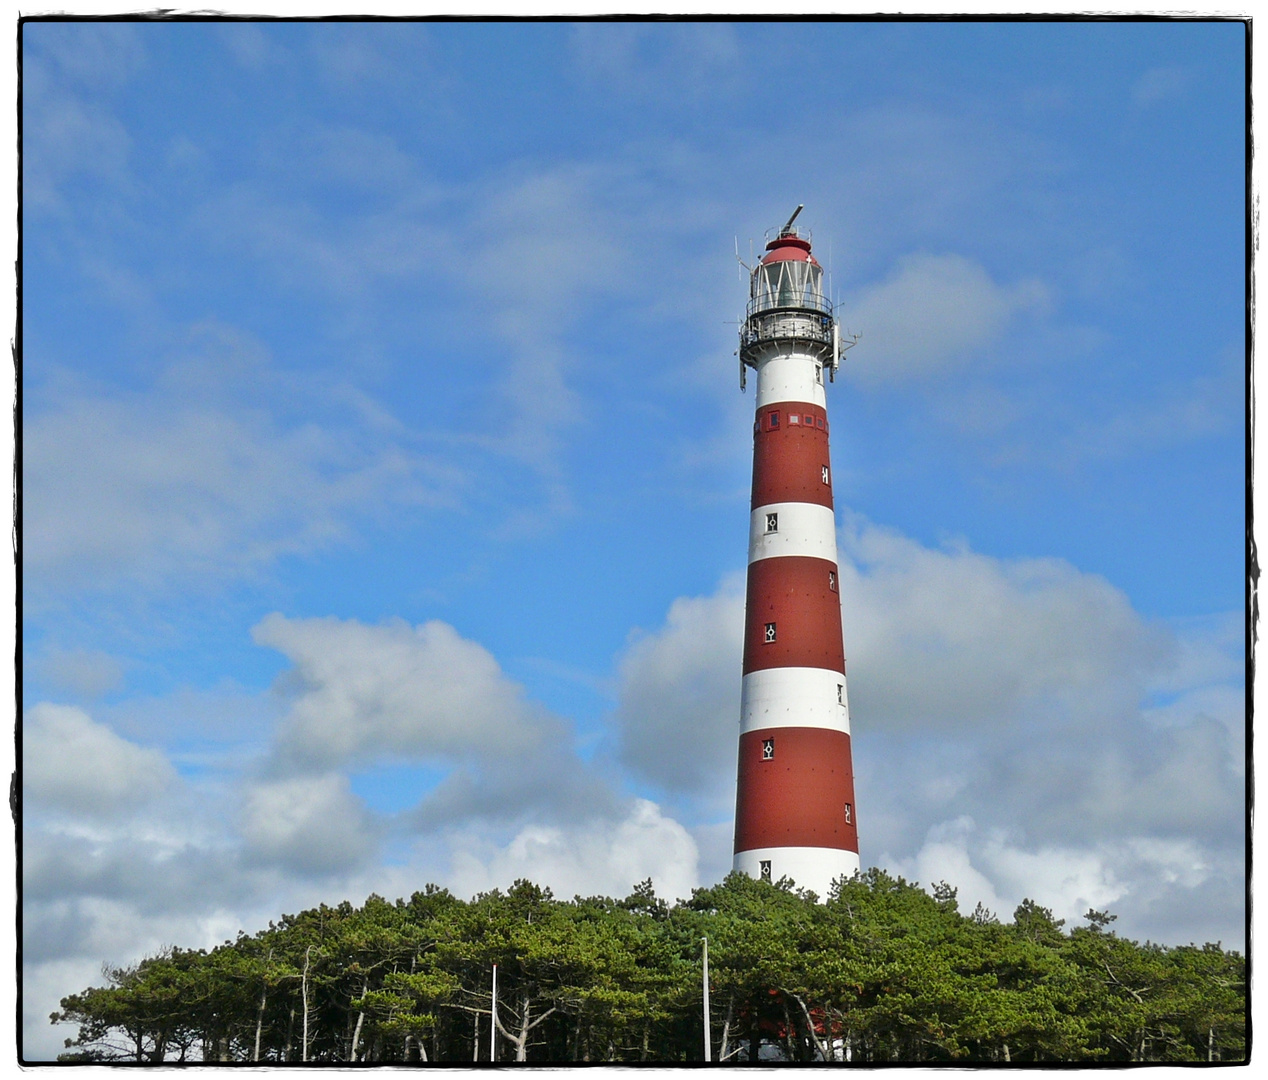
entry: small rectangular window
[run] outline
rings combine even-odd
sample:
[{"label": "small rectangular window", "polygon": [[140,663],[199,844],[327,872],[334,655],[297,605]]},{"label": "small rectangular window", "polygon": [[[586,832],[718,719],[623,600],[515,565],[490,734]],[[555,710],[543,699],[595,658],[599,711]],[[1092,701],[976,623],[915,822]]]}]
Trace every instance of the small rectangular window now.
[{"label": "small rectangular window", "polygon": [[768,513],[766,516],[766,532],[769,533],[778,531],[778,513]]},{"label": "small rectangular window", "polygon": [[771,881],[771,860],[761,860],[759,863],[760,880],[767,882]]},{"label": "small rectangular window", "polygon": [[779,428],[779,411],[772,411],[769,415],[768,423],[770,430],[775,430]]},{"label": "small rectangular window", "polygon": [[821,418],[816,418],[815,422],[818,429],[825,429],[825,423],[824,419],[820,417]]},{"label": "small rectangular window", "polygon": [[790,414],[789,421],[790,426],[797,425],[799,424],[799,416],[796,414]]},{"label": "small rectangular window", "polygon": [[837,579],[835,571],[829,571],[828,578],[830,591],[837,592]]},{"label": "small rectangular window", "polygon": [[765,643],[772,643],[776,641],[776,622],[765,623]]},{"label": "small rectangular window", "polygon": [[823,381],[823,370],[822,365],[816,365],[815,370],[816,382],[821,385]]},{"label": "small rectangular window", "polygon": [[774,738],[769,738],[762,741],[762,760],[773,760],[774,754]]},{"label": "small rectangular window", "polygon": [[821,466],[821,475],[822,483],[826,484],[830,484],[830,475],[828,465]]},{"label": "small rectangular window", "polygon": [[852,804],[847,802],[844,806],[844,815],[846,824],[853,824],[852,815]]},{"label": "small rectangular window", "polygon": [[845,705],[844,696],[844,690],[845,688],[843,684],[837,684],[837,697],[839,705]]}]

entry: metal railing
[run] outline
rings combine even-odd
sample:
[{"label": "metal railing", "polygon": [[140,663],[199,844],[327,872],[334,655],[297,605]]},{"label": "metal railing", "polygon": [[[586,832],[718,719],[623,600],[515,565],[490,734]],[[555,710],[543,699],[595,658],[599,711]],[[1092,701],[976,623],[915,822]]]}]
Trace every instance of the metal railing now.
[{"label": "metal railing", "polygon": [[751,315],[742,326],[740,334],[741,352],[746,355],[752,348],[768,343],[783,341],[807,343],[819,347],[813,350],[817,353],[821,347],[831,352],[834,340],[834,320],[831,314],[804,308],[781,308]]},{"label": "metal railing", "polygon": [[792,296],[782,297],[768,293],[751,298],[747,306],[746,317],[751,318],[765,313],[779,311],[804,311],[831,317],[834,310],[829,299],[821,294],[807,292]]}]

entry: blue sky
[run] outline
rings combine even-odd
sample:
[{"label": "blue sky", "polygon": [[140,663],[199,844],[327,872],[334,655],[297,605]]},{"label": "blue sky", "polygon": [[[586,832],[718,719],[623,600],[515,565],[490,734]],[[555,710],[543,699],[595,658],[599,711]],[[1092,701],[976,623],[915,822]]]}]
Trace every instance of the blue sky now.
[{"label": "blue sky", "polygon": [[[863,863],[952,884],[1006,916],[1027,895],[1074,921],[1089,905],[1119,911],[1123,932],[1160,941],[1242,940],[1245,38],[1239,23],[1064,24],[31,24],[23,28],[24,657],[28,1053],[60,1043],[41,1017],[100,968],[168,941],[203,945],[300,903],[407,892],[432,879],[469,892],[528,874],[569,892],[620,892],[649,874],[669,896],[717,879],[729,864],[752,403],[738,388],[735,320],[745,301],[734,258],[801,203],[847,328],[862,335],[829,392]],[[140,882],[160,864],[167,884],[156,896]]]}]

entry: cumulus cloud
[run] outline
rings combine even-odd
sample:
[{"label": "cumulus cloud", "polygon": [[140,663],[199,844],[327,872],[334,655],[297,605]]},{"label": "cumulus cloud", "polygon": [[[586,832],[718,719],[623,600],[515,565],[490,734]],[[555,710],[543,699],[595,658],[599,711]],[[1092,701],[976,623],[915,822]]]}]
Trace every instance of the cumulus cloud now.
[{"label": "cumulus cloud", "polygon": [[617,719],[621,760],[640,775],[674,790],[700,790],[733,772],[740,699],[740,660],[743,644],[744,579],[737,575],[727,580],[713,597],[679,598],[670,607],[663,628],[634,640],[621,661]]},{"label": "cumulus cloud", "polygon": [[376,856],[378,847],[375,824],[362,802],[352,793],[347,776],[330,773],[256,783],[248,788],[240,828],[247,847],[248,858],[304,874],[356,869]]},{"label": "cumulus cloud", "polygon": [[506,677],[494,657],[480,645],[461,637],[450,625],[434,620],[414,628],[400,619],[376,626],[331,617],[290,620],[276,613],[265,618],[252,630],[254,641],[283,653],[296,665],[285,681],[296,691],[280,736],[281,755],[298,762],[326,764],[372,761],[386,755],[416,760],[435,759],[459,760],[516,757],[532,754],[544,742],[557,742],[562,734],[560,723],[525,699],[521,688]]},{"label": "cumulus cloud", "polygon": [[74,813],[110,815],[134,807],[162,793],[175,778],[175,771],[163,753],[125,740],[78,708],[41,702],[29,711],[23,725],[23,797],[39,805]]},{"label": "cumulus cloud", "polygon": [[627,895],[636,883],[651,877],[659,895],[669,898],[688,897],[698,881],[698,855],[695,841],[680,823],[664,815],[655,803],[639,799],[623,819],[602,819],[561,827],[526,826],[507,844],[498,848],[477,835],[455,841],[451,879],[460,893],[468,894],[506,886],[521,876],[553,889],[558,895]]},{"label": "cumulus cloud", "polygon": [[953,724],[997,724],[1017,719],[1022,706],[1043,702],[1067,715],[1090,721],[1127,699],[1134,703],[1144,678],[1173,660],[1175,645],[1163,629],[1147,625],[1118,588],[1059,559],[998,560],[963,548],[933,550],[897,533],[847,517],[841,532],[841,593],[852,708],[878,727],[915,727],[926,730]]},{"label": "cumulus cloud", "polygon": [[271,757],[274,770],[308,772],[394,760],[436,764],[451,770],[407,817],[414,829],[429,830],[472,818],[508,820],[534,814],[554,818],[614,812],[618,803],[611,783],[578,757],[571,726],[526,697],[521,686],[508,678],[490,652],[438,620],[414,627],[398,619],[375,626],[335,618],[289,619],[274,613],[252,631],[257,642],[282,651],[295,665],[278,686],[291,697]]},{"label": "cumulus cloud", "polygon": [[[529,876],[561,892],[625,894],[637,882],[651,876],[664,896],[686,896],[698,882],[698,851],[690,833],[652,802],[627,799],[595,766],[579,759],[569,727],[527,699],[487,651],[440,622],[413,627],[399,621],[373,627],[334,619],[287,620],[275,614],[256,627],[258,643],[282,650],[295,664],[282,681],[291,695],[272,755],[238,770],[156,790],[146,813],[111,820],[27,815],[24,853],[26,1053],[54,1053],[60,1048],[45,1019],[60,996],[95,981],[100,961],[127,962],[168,943],[207,948],[240,928],[252,930],[284,911],[345,897],[358,902],[371,891],[396,897],[433,880],[467,894]],[[33,711],[29,749],[42,765],[27,772],[42,798],[86,781],[74,769],[60,774],[48,742],[51,734],[88,731],[97,760],[120,754],[133,765],[151,763],[145,752],[92,723],[80,710],[45,706]],[[347,771],[360,761],[450,761],[455,769],[413,812],[377,815],[351,790]],[[406,857],[384,866],[379,856],[385,841]],[[286,758],[298,746],[308,754]]]},{"label": "cumulus cloud", "polygon": [[[864,863],[882,862],[934,881],[941,875],[1007,915],[1025,894],[1052,907],[1120,903],[1124,931],[1159,936],[1178,927],[1162,897],[1182,908],[1201,892],[1218,915],[1201,924],[1217,936],[1236,940],[1244,789],[1236,644],[1222,621],[1177,630],[1145,620],[1109,582],[1056,559],[997,559],[958,545],[937,550],[848,515],[839,535],[840,577]],[[617,723],[623,762],[673,797],[702,799],[720,821],[729,811],[733,786],[743,606],[734,580],[712,597],[676,600],[664,626],[632,643],[622,662]],[[721,829],[700,854],[712,866],[729,836]],[[647,752],[656,745],[673,745],[674,753]]]},{"label": "cumulus cloud", "polygon": [[1016,313],[1044,306],[1048,295],[1041,282],[1029,280],[1009,286],[998,284],[981,265],[959,255],[920,254],[905,256],[886,280],[861,291],[842,306],[849,314],[850,327],[862,333],[865,345],[849,353],[842,372],[864,383],[879,384],[924,378],[962,366],[1002,334]]},{"label": "cumulus cloud", "polygon": [[[1005,921],[1023,899],[1035,899],[1073,926],[1090,907],[1117,913],[1126,931],[1132,924],[1165,939],[1179,942],[1223,939],[1241,917],[1237,881],[1240,869],[1227,852],[1212,851],[1188,839],[1158,839],[1131,835],[1090,844],[1074,841],[1030,846],[1018,841],[1006,828],[980,829],[969,815],[945,821],[930,828],[920,849],[907,858],[884,854],[880,860],[899,873],[927,885],[943,880],[957,885],[961,912],[970,912],[979,903]],[[1180,919],[1162,910],[1169,906],[1185,912]],[[1177,929],[1192,936],[1184,941],[1173,938]],[[1205,912],[1198,911],[1201,903],[1211,904]]]}]

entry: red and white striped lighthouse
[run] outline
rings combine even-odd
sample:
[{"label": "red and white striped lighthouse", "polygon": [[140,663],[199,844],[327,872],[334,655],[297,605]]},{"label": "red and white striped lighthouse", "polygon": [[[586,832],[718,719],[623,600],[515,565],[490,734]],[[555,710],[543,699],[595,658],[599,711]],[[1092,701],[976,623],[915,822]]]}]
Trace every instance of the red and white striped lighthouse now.
[{"label": "red and white striped lighthouse", "polygon": [[740,340],[741,384],[749,367],[755,368],[757,385],[734,856],[734,869],[771,882],[786,876],[826,898],[833,879],[858,871],[859,862],[838,574],[825,383],[833,378],[842,349],[832,305],[823,293],[823,269],[813,257],[810,242],[794,226],[800,205],[751,272],[749,302]]}]

